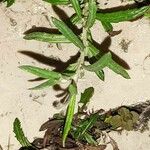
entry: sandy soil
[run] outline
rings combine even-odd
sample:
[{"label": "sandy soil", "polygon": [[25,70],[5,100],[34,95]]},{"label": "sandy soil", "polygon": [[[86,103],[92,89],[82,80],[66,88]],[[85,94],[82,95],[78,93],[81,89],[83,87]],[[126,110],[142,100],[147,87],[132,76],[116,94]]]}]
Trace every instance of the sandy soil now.
[{"label": "sandy soil", "polygon": [[[70,56],[75,55],[77,51],[75,47],[71,45],[62,45],[62,50],[58,50],[56,46],[45,43],[33,41],[27,41],[23,40],[23,33],[34,26],[39,27],[45,27],[49,28],[50,26],[49,18],[52,16],[57,16],[51,7],[51,6],[38,0],[17,0],[16,4],[10,8],[6,8],[4,4],[0,4],[0,22],[1,24],[0,31],[0,88],[1,92],[0,97],[0,143],[4,150],[14,150],[18,149],[20,145],[15,138],[13,132],[13,120],[17,117],[21,120],[23,128],[30,141],[32,141],[34,137],[39,137],[43,135],[43,133],[39,133],[39,126],[55,113],[59,111],[52,106],[53,101],[58,99],[54,96],[58,93],[51,88],[43,91],[29,91],[28,88],[38,84],[27,81],[35,77],[25,73],[18,69],[18,66],[25,64],[34,65],[44,67],[49,67],[50,62],[49,58],[54,57],[62,59],[65,63],[70,57]],[[104,48],[109,49],[122,58],[128,63],[131,69],[129,71],[131,78],[130,80],[126,80],[109,70],[105,69],[106,78],[105,82],[100,81],[96,76],[91,73],[86,72],[85,77],[78,82],[79,91],[83,91],[88,86],[95,86],[95,94],[90,104],[89,109],[98,109],[102,108],[107,109],[120,105],[129,104],[150,99],[150,41],[150,21],[146,19],[141,19],[137,21],[115,24],[113,29],[118,30],[123,29],[122,33],[115,37],[105,40],[105,44],[103,41],[108,35],[102,30],[100,23],[97,22],[93,29],[96,34],[94,37],[99,43],[103,42]],[[143,134],[136,132],[124,132],[122,136],[115,133],[112,136],[118,143],[120,150],[146,150],[150,149],[150,142],[149,133],[147,132]],[[40,54],[48,57],[43,63],[21,53],[19,51],[26,51],[33,52],[36,54]],[[108,7],[120,5],[120,0],[113,1],[109,0],[107,5]],[[69,16],[73,11],[65,7],[65,9]],[[101,4],[104,5],[105,0],[101,0]],[[111,150],[111,146],[106,149]],[[124,49],[127,44],[128,46]]]}]

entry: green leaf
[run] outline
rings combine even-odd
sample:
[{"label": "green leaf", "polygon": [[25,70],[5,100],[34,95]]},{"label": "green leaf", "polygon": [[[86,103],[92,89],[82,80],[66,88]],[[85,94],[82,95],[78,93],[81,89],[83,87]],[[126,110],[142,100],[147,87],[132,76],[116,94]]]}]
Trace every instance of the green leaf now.
[{"label": "green leaf", "polygon": [[101,57],[98,61],[91,65],[85,66],[83,66],[86,70],[94,72],[96,72],[103,69],[104,68],[108,65],[111,58],[111,53],[109,52],[105,54],[103,54],[105,55]]},{"label": "green leaf", "polygon": [[89,102],[92,97],[94,93],[94,88],[92,87],[90,87],[86,89],[85,90],[82,94],[81,92],[81,96],[80,103],[83,103],[84,106]]},{"label": "green leaf", "polygon": [[96,74],[99,78],[100,79],[103,81],[105,80],[105,75],[103,70],[100,70],[95,72]]},{"label": "green leaf", "polygon": [[75,75],[78,65],[78,63],[72,63],[74,64],[70,64],[66,69],[63,73],[62,71],[62,75],[69,77],[73,76],[74,75]]},{"label": "green leaf", "polygon": [[7,2],[7,7],[8,7],[12,6],[15,2],[15,0],[3,0],[3,2]]},{"label": "green leaf", "polygon": [[88,132],[89,129],[91,129],[97,120],[99,116],[98,114],[92,114],[90,117],[85,120],[81,121],[78,127],[77,126],[77,131],[76,129],[74,136],[75,134],[75,138],[80,139],[78,138],[82,138],[83,135],[87,132]]},{"label": "green leaf", "polygon": [[66,37],[60,34],[53,34],[42,32],[32,32],[34,33],[30,33],[26,35],[25,35],[24,39],[29,40],[35,40],[44,42],[55,43],[69,43],[71,42],[67,39],[66,38]]},{"label": "green leaf", "polygon": [[85,131],[84,137],[87,142],[92,145],[97,145],[98,144],[93,138],[93,136],[86,132]]},{"label": "green leaf", "polygon": [[54,24],[63,35],[70,41],[75,45],[78,47],[82,50],[84,49],[84,45],[83,44],[79,38],[79,37],[75,35],[71,29],[63,22],[55,18],[52,18],[52,20]]},{"label": "green leaf", "polygon": [[[98,58],[103,55],[103,52],[95,47],[91,42],[89,42],[88,53],[87,54],[88,58],[93,58],[93,56],[96,60],[100,59]],[[103,70],[100,70],[95,72],[98,77],[99,77],[103,82],[105,78],[104,71]]]},{"label": "green leaf", "polygon": [[[91,65],[85,66],[83,66],[86,70],[94,72],[98,73],[96,72],[98,71],[102,71],[103,68],[107,67],[116,73],[121,75],[122,76],[127,79],[130,79],[130,77],[126,70],[112,59],[112,56],[110,52],[106,53],[104,56],[100,57],[100,59],[98,61]],[[101,74],[99,75],[102,75],[102,79],[103,79],[103,75]]]},{"label": "green leaf", "polygon": [[112,128],[115,129],[119,127],[122,127],[122,117],[118,115],[114,115],[116,116],[111,116],[108,118],[106,118],[105,123],[107,123],[111,124]]},{"label": "green leaf", "polygon": [[96,57],[94,58],[98,59],[102,56],[103,56],[104,53],[103,52],[101,49],[97,49],[91,42],[89,42],[88,49],[88,53],[87,54],[88,58]]},{"label": "green leaf", "polygon": [[106,32],[110,32],[113,31],[113,25],[112,27],[111,23],[103,21],[101,21],[102,25],[104,28]]},{"label": "green leaf", "polygon": [[122,107],[118,110],[118,114],[122,117],[124,121],[127,121],[132,119],[132,115],[129,110],[130,109],[124,108],[126,107]]},{"label": "green leaf", "polygon": [[133,129],[133,125],[134,125],[132,120],[128,120],[127,122],[125,121],[122,122],[122,128],[128,131],[134,130]]},{"label": "green leaf", "polygon": [[81,20],[82,16],[80,5],[79,0],[70,0],[71,3],[74,9],[77,14],[77,15]]},{"label": "green leaf", "polygon": [[19,68],[33,74],[39,77],[47,79],[53,78],[51,79],[57,79],[57,80],[61,78],[61,74],[60,73],[48,70],[37,67],[26,65],[22,66],[19,67]]},{"label": "green leaf", "polygon": [[131,111],[132,116],[132,120],[134,124],[138,122],[137,121],[139,120],[139,114],[137,112],[133,111]]},{"label": "green leaf", "polygon": [[77,14],[73,14],[70,19],[70,21],[74,24],[75,24],[79,23],[81,19],[79,18]]},{"label": "green leaf", "polygon": [[59,83],[59,80],[51,79],[49,79],[49,80],[35,87],[28,89],[31,90],[39,90],[50,87],[51,86],[53,86]]},{"label": "green leaf", "polygon": [[77,88],[75,84],[75,83],[71,84],[70,83],[69,89],[69,93],[70,95],[68,109],[67,107],[66,119],[64,127],[63,136],[63,147],[65,147],[65,142],[69,132],[70,131],[73,118],[75,106],[77,92]]},{"label": "green leaf", "polygon": [[112,59],[110,59],[110,60],[107,66],[109,66],[107,67],[116,73],[121,75],[122,76],[127,79],[130,79],[130,77],[126,70]]},{"label": "green leaf", "polygon": [[150,6],[149,9],[145,12],[144,16],[150,18]]},{"label": "green leaf", "polygon": [[87,55],[89,59],[90,58],[94,57],[99,54],[99,51],[96,47],[95,49],[95,45],[94,47],[91,43],[89,43]]},{"label": "green leaf", "polygon": [[101,21],[106,22],[112,23],[116,23],[124,21],[130,21],[135,19],[139,17],[144,15],[144,14],[149,8],[149,6],[143,6],[145,7],[131,9],[118,11],[107,13],[97,13],[96,18]]},{"label": "green leaf", "polygon": [[65,5],[69,4],[69,0],[42,0],[49,3],[50,3],[54,5]]},{"label": "green leaf", "polygon": [[21,123],[18,118],[16,118],[13,124],[13,130],[15,134],[15,136],[20,143],[23,147],[27,147],[32,146],[28,140],[25,136],[21,127]]},{"label": "green leaf", "polygon": [[89,0],[89,4],[88,8],[89,12],[87,20],[87,27],[90,28],[92,27],[95,22],[96,18],[96,13],[97,9],[96,2],[95,0]]}]

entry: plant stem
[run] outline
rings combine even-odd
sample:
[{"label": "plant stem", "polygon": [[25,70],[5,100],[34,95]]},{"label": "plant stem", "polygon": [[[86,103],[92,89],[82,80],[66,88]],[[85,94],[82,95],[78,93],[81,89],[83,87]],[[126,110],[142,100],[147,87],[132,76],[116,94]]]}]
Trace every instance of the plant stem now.
[{"label": "plant stem", "polygon": [[82,34],[81,38],[84,46],[83,52],[82,50],[79,60],[77,72],[77,75],[74,80],[76,81],[74,82],[77,82],[80,76],[80,75],[82,68],[83,63],[84,65],[85,59],[86,54],[87,56],[88,48],[88,28],[86,27],[88,12],[88,2],[85,2],[83,10],[83,15],[84,17],[82,23]]},{"label": "plant stem", "polygon": [[83,26],[82,39],[82,41],[84,45],[85,49],[84,47],[84,55],[86,56],[87,55],[88,47],[88,28],[86,27],[88,12],[88,3],[86,2],[83,10],[83,14],[84,18],[83,19],[83,24],[82,22]]}]

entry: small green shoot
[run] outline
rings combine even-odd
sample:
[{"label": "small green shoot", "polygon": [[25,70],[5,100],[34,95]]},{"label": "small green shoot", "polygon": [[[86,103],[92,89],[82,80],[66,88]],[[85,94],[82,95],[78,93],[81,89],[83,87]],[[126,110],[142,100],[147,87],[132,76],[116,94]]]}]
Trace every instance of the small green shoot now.
[{"label": "small green shoot", "polygon": [[17,118],[16,118],[13,125],[13,129],[15,134],[16,139],[18,140],[23,147],[32,147],[32,146],[28,140],[25,136],[21,127],[21,123],[19,119]]},{"label": "small green shoot", "polygon": [[63,139],[63,147],[65,147],[65,142],[69,132],[70,131],[73,118],[74,114],[75,104],[76,102],[77,88],[75,84],[76,83],[72,83],[71,85],[70,83],[69,90],[69,104],[67,110],[66,117],[65,126],[64,124]]}]

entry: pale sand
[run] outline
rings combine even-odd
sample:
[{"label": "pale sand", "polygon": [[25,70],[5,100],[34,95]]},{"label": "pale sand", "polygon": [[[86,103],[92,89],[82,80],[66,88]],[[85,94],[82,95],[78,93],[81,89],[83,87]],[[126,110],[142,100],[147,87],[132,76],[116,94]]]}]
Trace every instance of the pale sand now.
[{"label": "pale sand", "polygon": [[[50,89],[39,91],[29,91],[28,88],[38,84],[39,83],[31,83],[26,80],[35,78],[32,75],[25,73],[18,68],[18,66],[23,64],[34,65],[42,67],[49,67],[28,57],[17,52],[23,50],[31,51],[42,54],[49,57],[49,56],[53,55],[60,58],[64,61],[68,60],[72,55],[76,54],[77,50],[73,45],[63,45],[63,50],[58,50],[54,44],[51,48],[49,44],[35,41],[27,41],[23,40],[23,33],[34,25],[38,27],[50,27],[48,20],[45,16],[56,16],[49,5],[38,0],[18,0],[15,5],[10,8],[6,9],[4,4],[0,4],[0,21],[1,25],[0,30],[0,88],[1,91],[0,98],[1,103],[0,108],[0,143],[4,150],[7,150],[8,140],[10,136],[10,150],[16,150],[20,146],[14,136],[13,129],[13,120],[17,117],[21,120],[24,131],[31,142],[34,137],[39,137],[44,134],[38,131],[41,124],[58,111],[52,105],[53,101],[58,99],[54,96],[58,93],[50,88]],[[90,104],[89,109],[101,109],[99,108],[107,109],[122,105],[135,103],[140,101],[144,101],[150,99],[150,57],[147,56],[150,54],[150,21],[145,19],[141,19],[134,22],[128,22],[115,24],[113,29],[118,30],[123,29],[122,33],[117,36],[112,38],[112,43],[109,49],[126,61],[127,61],[131,69],[129,72],[131,79],[127,80],[107,69],[105,69],[106,78],[104,82],[100,81],[94,74],[86,72],[85,76],[78,84],[80,93],[88,86],[93,86],[95,89],[95,93]],[[143,134],[136,132],[126,132],[121,135],[116,134],[111,135],[118,143],[120,150],[146,150],[150,149],[150,142],[149,133],[147,132]],[[96,33],[95,38],[100,44],[107,35],[101,27],[100,23],[97,22],[93,29]],[[127,53],[122,50],[119,44],[123,38],[126,42],[131,41],[128,48]],[[109,2],[108,7],[120,5],[119,0]],[[66,8],[65,8],[69,15],[73,12]],[[110,150],[113,148],[109,147],[106,149]]]}]

